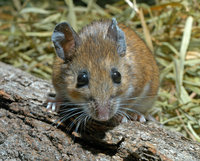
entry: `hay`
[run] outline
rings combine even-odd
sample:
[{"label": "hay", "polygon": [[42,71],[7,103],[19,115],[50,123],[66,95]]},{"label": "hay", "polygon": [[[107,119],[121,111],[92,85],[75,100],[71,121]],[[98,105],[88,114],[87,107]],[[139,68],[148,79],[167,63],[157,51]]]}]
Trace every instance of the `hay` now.
[{"label": "hay", "polygon": [[[98,19],[116,17],[118,22],[122,22],[127,25],[136,30],[139,35],[143,35],[147,42],[152,43],[154,47],[149,46],[155,54],[160,70],[160,77],[161,85],[158,100],[151,112],[155,117],[159,121],[168,128],[180,132],[187,137],[200,142],[200,9],[200,3],[196,0],[189,1],[183,0],[179,2],[166,0],[157,0],[157,4],[153,6],[149,6],[145,4],[138,4],[138,7],[144,15],[141,20],[142,15],[138,15],[126,2],[122,0],[112,4],[107,4],[104,9],[97,4],[92,0],[82,0],[82,5],[73,4],[73,0],[46,1],[42,2],[38,1],[31,1],[27,0],[23,1],[18,0],[8,1],[3,0],[0,5],[0,60],[29,72],[39,77],[46,79],[51,79],[52,65],[53,64],[54,52],[50,38],[54,27],[58,22],[67,21],[77,30],[94,20]],[[146,34],[142,34],[144,30]]]}]

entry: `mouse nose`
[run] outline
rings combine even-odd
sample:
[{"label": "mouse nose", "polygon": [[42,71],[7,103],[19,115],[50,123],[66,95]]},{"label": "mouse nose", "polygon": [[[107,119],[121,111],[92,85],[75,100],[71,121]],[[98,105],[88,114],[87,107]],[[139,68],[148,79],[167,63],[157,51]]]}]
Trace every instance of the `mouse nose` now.
[{"label": "mouse nose", "polygon": [[110,104],[107,102],[99,102],[94,99],[93,98],[94,102],[94,106],[95,110],[94,108],[95,119],[101,121],[106,121],[110,119]]},{"label": "mouse nose", "polygon": [[90,98],[90,102],[91,100],[93,105],[92,109],[93,107],[92,112],[93,110],[92,115],[93,119],[100,121],[108,121],[111,117],[111,104],[108,98],[105,98],[105,95],[104,97],[100,97],[94,98],[92,95]]},{"label": "mouse nose", "polygon": [[96,109],[96,116],[99,121],[106,121],[110,119],[110,111],[108,106],[97,106]]}]

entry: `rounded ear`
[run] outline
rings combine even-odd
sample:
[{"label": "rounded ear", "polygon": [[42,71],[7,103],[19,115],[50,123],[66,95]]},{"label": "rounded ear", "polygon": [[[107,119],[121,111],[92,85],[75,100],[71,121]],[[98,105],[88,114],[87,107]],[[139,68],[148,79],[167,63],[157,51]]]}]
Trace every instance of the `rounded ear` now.
[{"label": "rounded ear", "polygon": [[112,20],[107,32],[107,36],[111,39],[116,42],[117,46],[117,53],[121,56],[123,56],[126,52],[126,41],[124,32],[121,30],[117,24],[117,22],[115,18],[112,18]]},{"label": "rounded ear", "polygon": [[70,59],[73,56],[71,51],[76,48],[80,45],[81,41],[78,35],[73,29],[67,22],[64,22],[57,24],[55,28],[51,38],[53,42],[57,55],[64,60]]}]

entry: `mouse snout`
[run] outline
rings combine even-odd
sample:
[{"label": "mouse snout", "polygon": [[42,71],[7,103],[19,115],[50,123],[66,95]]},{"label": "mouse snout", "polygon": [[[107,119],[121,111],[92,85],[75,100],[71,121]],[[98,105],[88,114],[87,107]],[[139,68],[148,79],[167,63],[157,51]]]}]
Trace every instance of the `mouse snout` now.
[{"label": "mouse snout", "polygon": [[100,121],[106,121],[110,119],[111,117],[111,103],[108,101],[104,102],[100,102],[95,100],[93,100],[92,115],[93,119]]},{"label": "mouse snout", "polygon": [[110,119],[110,107],[107,103],[107,105],[97,105],[95,115],[96,113],[96,116],[97,120],[102,121],[106,121]]},{"label": "mouse snout", "polygon": [[92,118],[98,121],[107,121],[111,119],[114,115],[112,96],[113,92],[112,83],[112,81],[105,81],[111,76],[107,75],[104,75],[100,73],[102,75],[101,79],[93,81],[93,83],[91,80],[91,86],[94,88],[90,88],[91,95],[90,99],[91,103],[90,110],[90,114]]}]

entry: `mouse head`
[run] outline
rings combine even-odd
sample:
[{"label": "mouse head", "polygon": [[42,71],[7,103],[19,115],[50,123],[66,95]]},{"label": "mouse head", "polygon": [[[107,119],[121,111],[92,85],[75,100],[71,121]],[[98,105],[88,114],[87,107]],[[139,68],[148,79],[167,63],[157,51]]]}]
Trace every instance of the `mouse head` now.
[{"label": "mouse head", "polygon": [[106,34],[100,31],[99,32],[95,32],[84,37],[80,37],[73,29],[69,24],[65,22],[61,23],[56,26],[52,36],[52,40],[57,54],[60,58],[64,60],[64,63],[62,67],[62,73],[59,79],[62,79],[63,84],[59,92],[67,94],[67,98],[74,103],[85,103],[82,107],[85,112],[91,117],[96,120],[102,121],[106,121],[110,119],[117,114],[119,101],[119,97],[123,96],[124,90],[128,90],[128,85],[127,81],[130,76],[129,70],[130,66],[124,64],[126,51],[126,44],[125,35],[123,31],[119,28],[115,19],[112,19],[109,23]]}]

